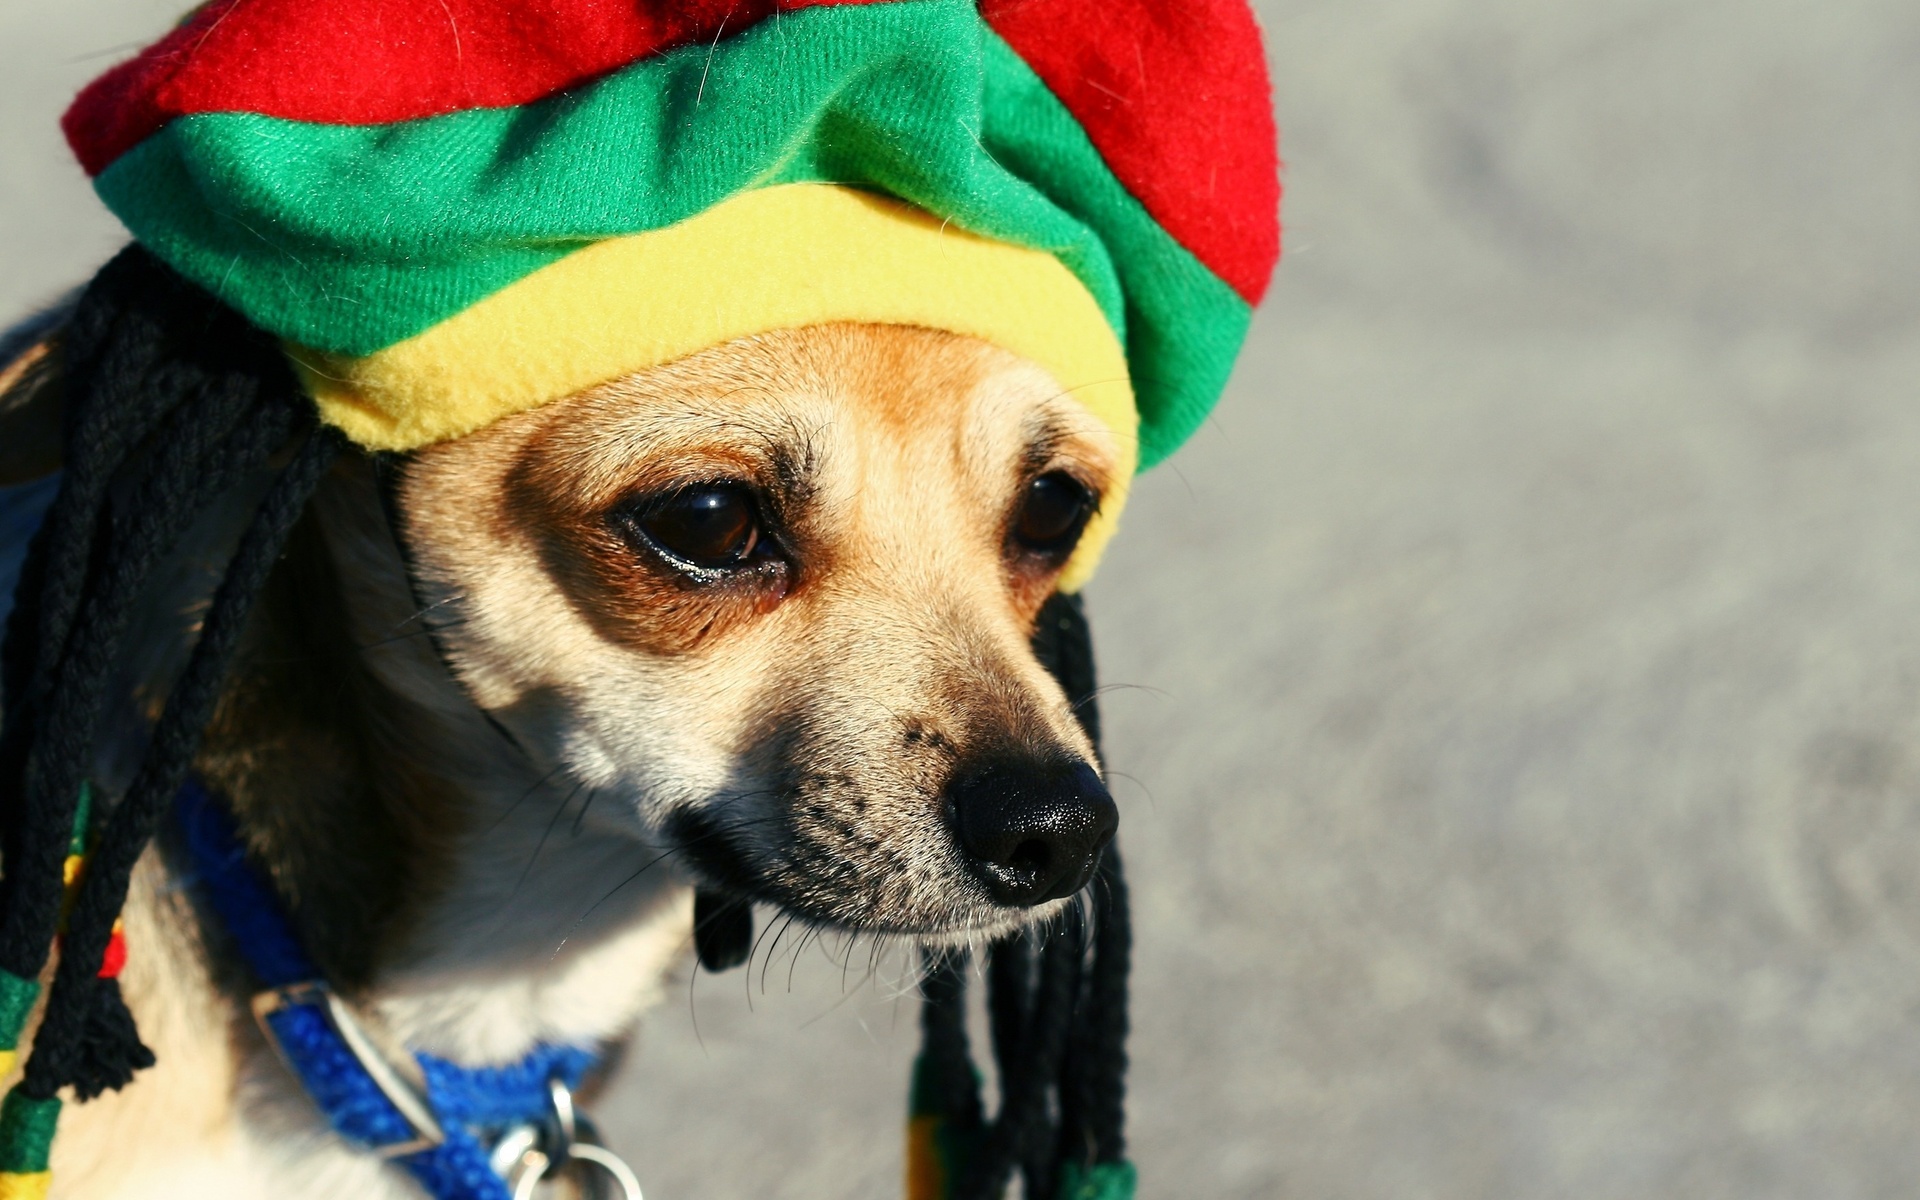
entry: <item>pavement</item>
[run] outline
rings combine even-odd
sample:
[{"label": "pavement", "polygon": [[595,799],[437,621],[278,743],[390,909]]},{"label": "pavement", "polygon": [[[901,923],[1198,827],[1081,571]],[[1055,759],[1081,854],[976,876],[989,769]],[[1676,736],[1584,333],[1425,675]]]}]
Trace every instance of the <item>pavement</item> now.
[{"label": "pavement", "polygon": [[[1288,255],[1219,414],[1183,453],[1142,480],[1120,540],[1090,593],[1139,928],[1132,1133],[1145,1196],[1324,1200],[1909,1197],[1920,1171],[1920,402],[1920,6],[1904,0],[1270,0],[1262,4],[1285,136]],[[686,979],[653,1018],[600,1117],[658,1200],[897,1197],[901,1108],[916,1016],[897,969],[862,945],[795,950],[792,936],[764,944],[750,974]],[[15,1],[0,11],[0,311],[17,311],[82,279],[119,240],[61,150],[51,122],[72,89],[166,25],[176,5],[143,0]]]}]

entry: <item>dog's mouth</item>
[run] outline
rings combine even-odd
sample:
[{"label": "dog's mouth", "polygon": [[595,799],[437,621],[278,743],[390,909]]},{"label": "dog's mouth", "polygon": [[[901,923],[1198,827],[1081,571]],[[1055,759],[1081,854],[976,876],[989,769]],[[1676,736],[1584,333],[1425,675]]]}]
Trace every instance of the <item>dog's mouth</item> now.
[{"label": "dog's mouth", "polygon": [[743,900],[766,900],[771,898],[759,894],[762,890],[758,873],[735,840],[736,836],[707,815],[699,812],[680,812],[668,822],[668,836],[683,868],[706,888]]}]

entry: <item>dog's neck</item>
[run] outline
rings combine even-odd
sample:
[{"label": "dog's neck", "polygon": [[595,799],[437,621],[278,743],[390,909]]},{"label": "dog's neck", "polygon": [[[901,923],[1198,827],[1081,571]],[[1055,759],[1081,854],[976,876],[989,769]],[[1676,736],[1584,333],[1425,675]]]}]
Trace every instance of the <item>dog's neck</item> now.
[{"label": "dog's neck", "polygon": [[369,466],[358,462],[331,480],[300,529],[257,612],[247,647],[197,765],[207,783],[232,806],[256,859],[268,870],[310,952],[331,981],[379,1016],[394,1037],[415,1049],[465,1061],[509,1061],[541,1042],[596,1043],[619,1036],[653,995],[665,968],[687,943],[687,889],[658,851],[634,838],[629,825],[596,818],[595,795],[540,743],[538,713],[514,713],[510,723],[475,708],[443,659],[438,639],[450,631],[415,594]]}]

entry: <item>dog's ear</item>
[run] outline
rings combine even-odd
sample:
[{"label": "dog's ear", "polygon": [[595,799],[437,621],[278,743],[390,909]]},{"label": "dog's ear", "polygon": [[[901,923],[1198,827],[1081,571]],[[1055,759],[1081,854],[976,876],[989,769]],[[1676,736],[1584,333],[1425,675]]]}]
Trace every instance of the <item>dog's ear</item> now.
[{"label": "dog's ear", "polygon": [[59,336],[73,307],[69,301],[0,335],[0,486],[11,486],[37,480],[58,470],[61,464],[61,415],[62,375]]}]

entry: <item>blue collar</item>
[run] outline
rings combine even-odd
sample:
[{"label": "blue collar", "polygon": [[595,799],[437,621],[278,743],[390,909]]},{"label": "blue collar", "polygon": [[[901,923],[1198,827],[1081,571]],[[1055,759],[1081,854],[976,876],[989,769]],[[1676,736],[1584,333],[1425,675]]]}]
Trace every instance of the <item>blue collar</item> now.
[{"label": "blue collar", "polygon": [[[192,780],[178,797],[176,812],[204,894],[263,986],[253,1005],[263,1031],[341,1137],[403,1165],[436,1200],[512,1200],[517,1192],[493,1161],[493,1148],[518,1133],[523,1148],[533,1145],[524,1131],[563,1124],[566,1132],[558,1153],[564,1155],[574,1132],[569,1094],[599,1059],[595,1050],[541,1045],[516,1063],[472,1069],[428,1054],[392,1055],[383,1052],[349,1007],[333,993],[295,935],[276,896],[250,866],[227,808]],[[595,1147],[596,1154],[582,1155],[599,1164],[611,1156]]]}]

